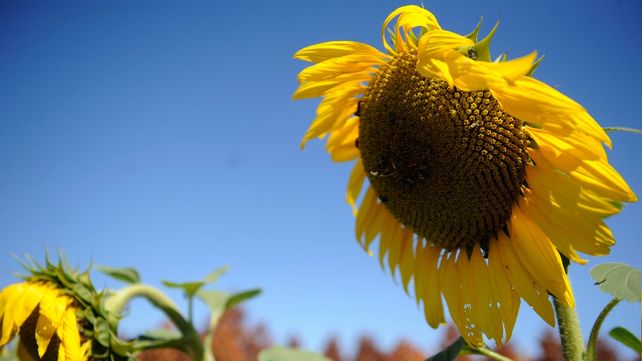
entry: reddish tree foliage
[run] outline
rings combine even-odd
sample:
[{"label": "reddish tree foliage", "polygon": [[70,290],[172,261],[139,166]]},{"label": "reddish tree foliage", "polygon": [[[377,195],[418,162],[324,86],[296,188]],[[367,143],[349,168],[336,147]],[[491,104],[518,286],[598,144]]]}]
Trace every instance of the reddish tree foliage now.
[{"label": "reddish tree foliage", "polygon": [[[211,346],[217,361],[256,361],[260,351],[272,345],[272,341],[267,328],[263,325],[251,327],[246,326],[244,314],[240,309],[232,309],[224,313],[215,332]],[[341,354],[337,337],[330,338],[324,350],[324,355],[333,361],[423,361],[429,356],[414,345],[406,341],[401,341],[389,352],[382,350],[371,337],[363,336],[359,340],[354,357],[348,358]],[[543,334],[539,341],[540,350],[534,361],[563,361],[562,353],[558,335],[549,330]],[[141,361],[190,361],[187,356],[178,351],[166,349],[143,352],[138,358]],[[598,343],[597,360],[602,361],[612,361],[621,360],[611,343],[601,339]],[[457,330],[453,325],[447,325],[439,344],[439,350],[448,346],[459,337]],[[495,351],[515,361],[528,361],[531,360],[520,353],[509,344],[500,349]],[[293,335],[286,344],[287,346],[297,348],[301,345],[299,338]],[[461,356],[458,361],[489,360],[482,357]],[[635,360],[640,361],[639,355]]]},{"label": "reddish tree foliage", "polygon": [[403,340],[398,343],[394,349],[389,355],[384,358],[387,361],[423,361],[427,358],[425,354],[411,344]]},{"label": "reddish tree foliage", "polygon": [[338,341],[336,337],[332,337],[328,342],[324,352],[323,354],[330,359],[334,361],[343,361],[341,357],[341,355],[338,344]]},{"label": "reddish tree foliage", "polygon": [[359,341],[358,345],[358,349],[355,361],[385,361],[384,356],[379,350],[374,341],[371,337],[367,336],[362,336]]}]

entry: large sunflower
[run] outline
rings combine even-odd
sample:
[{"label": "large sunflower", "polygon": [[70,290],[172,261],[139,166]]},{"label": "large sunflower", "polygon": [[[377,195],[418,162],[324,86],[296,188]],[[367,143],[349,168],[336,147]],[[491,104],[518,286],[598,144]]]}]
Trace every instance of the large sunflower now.
[{"label": "large sunflower", "polygon": [[[334,161],[357,161],[348,183],[347,200],[356,211],[356,237],[367,251],[376,238],[381,266],[386,258],[393,277],[398,269],[405,290],[412,281],[417,302],[422,301],[427,321],[433,328],[444,321],[442,295],[457,326],[468,344],[481,345],[483,334],[500,344],[510,338],[522,297],[548,324],[555,324],[549,293],[571,308],[575,303],[560,255],[580,264],[587,262],[577,254],[607,255],[615,240],[602,219],[620,211],[620,202],[633,202],[637,198],[619,174],[609,165],[603,144],[611,145],[609,137],[581,105],[530,75],[537,64],[535,53],[506,62],[505,56],[491,62],[489,44],[493,34],[477,42],[477,31],[465,37],[442,29],[432,13],[416,6],[402,6],[385,19],[381,33],[386,53],[368,45],[349,41],[334,41],[309,46],[295,53],[295,58],[316,63],[300,72],[294,99],[322,97],[316,117],[302,141],[328,136],[326,147]],[[358,209],[355,205],[367,176],[369,184]],[[386,29],[396,17],[396,22],[388,37]]]}]

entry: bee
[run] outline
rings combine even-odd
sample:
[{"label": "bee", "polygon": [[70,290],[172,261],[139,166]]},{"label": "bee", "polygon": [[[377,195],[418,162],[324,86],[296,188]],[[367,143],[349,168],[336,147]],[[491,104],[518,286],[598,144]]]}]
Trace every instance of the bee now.
[{"label": "bee", "polygon": [[370,171],[370,174],[377,177],[389,177],[395,175],[397,171],[396,165],[393,161],[386,157],[382,156],[376,168]]},{"label": "bee", "polygon": [[470,59],[476,60],[478,53],[477,55],[477,50],[473,48],[469,48],[467,51],[467,57],[472,58]]}]

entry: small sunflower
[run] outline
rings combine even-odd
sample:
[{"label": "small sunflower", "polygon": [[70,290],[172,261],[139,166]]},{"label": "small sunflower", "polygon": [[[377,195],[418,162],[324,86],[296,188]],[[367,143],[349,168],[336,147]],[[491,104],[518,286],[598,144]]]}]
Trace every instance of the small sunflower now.
[{"label": "small sunflower", "polygon": [[87,340],[81,342],[81,337],[76,316],[77,306],[76,302],[53,284],[39,281],[33,282],[29,281],[10,285],[3,289],[0,295],[0,316],[2,320],[2,329],[0,333],[0,345],[5,345],[16,335],[20,336],[19,352],[21,359],[32,360],[87,360],[91,342]]},{"label": "small sunflower", "polygon": [[116,361],[129,359],[129,349],[127,344],[116,337],[117,331],[117,320],[104,309],[103,294],[96,291],[89,277],[89,271],[80,273],[70,269],[61,263],[53,264],[47,259],[45,266],[35,263],[22,265],[29,273],[23,282],[10,285],[0,291],[0,349],[17,336],[20,338],[17,351],[19,358],[24,361],[44,360],[49,361],[81,361],[102,359]]},{"label": "small sunflower", "polygon": [[[481,345],[485,335],[500,345],[510,338],[522,298],[550,325],[556,324],[549,293],[568,306],[574,306],[573,294],[564,269],[562,256],[582,265],[587,262],[578,254],[607,255],[615,241],[603,219],[620,211],[622,202],[636,202],[636,196],[615,169],[609,165],[603,144],[611,146],[610,138],[581,105],[531,75],[538,62],[535,53],[508,61],[504,55],[492,62],[489,47],[494,31],[478,42],[478,29],[466,36],[443,30],[432,13],[417,6],[402,6],[391,13],[384,21],[381,34],[386,53],[360,42],[332,41],[303,48],[293,57],[316,64],[301,71],[294,99],[322,97],[316,116],[302,142],[327,136],[326,148],[334,161],[357,160],[348,183],[347,200],[356,212],[356,237],[368,252],[374,240],[379,239],[378,254],[383,268],[386,259],[393,276],[398,270],[406,292],[412,279],[417,302],[422,302],[427,322],[433,328],[444,322],[442,296],[455,323],[468,344]],[[367,177],[369,183],[359,206],[355,206]],[[388,36],[387,29],[395,18],[396,22]]]}]

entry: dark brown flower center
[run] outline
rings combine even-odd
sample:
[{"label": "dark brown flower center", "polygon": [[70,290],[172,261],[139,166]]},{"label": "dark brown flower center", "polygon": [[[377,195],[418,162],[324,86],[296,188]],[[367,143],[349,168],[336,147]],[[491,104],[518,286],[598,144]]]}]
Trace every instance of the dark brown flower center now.
[{"label": "dark brown flower center", "polygon": [[366,93],[359,106],[360,123],[358,144],[364,166],[371,184],[382,202],[398,221],[429,241],[451,250],[486,242],[505,226],[512,207],[518,199],[525,176],[525,166],[529,159],[526,148],[529,143],[522,121],[505,113],[489,91],[466,92],[450,88],[446,82],[424,77],[415,70],[416,56],[411,53],[402,53],[383,65],[369,85]]}]

